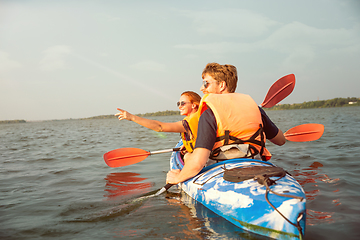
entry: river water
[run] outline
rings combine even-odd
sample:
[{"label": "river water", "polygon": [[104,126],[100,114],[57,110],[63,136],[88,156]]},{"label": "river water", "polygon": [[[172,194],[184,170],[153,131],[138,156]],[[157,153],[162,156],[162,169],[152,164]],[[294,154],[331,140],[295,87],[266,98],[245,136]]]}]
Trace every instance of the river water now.
[{"label": "river water", "polygon": [[[116,118],[105,120],[76,120],[4,124],[0,124],[0,239],[108,239],[112,238],[135,239],[267,239],[239,229],[212,213],[201,205],[194,202],[174,186],[169,193],[141,200],[137,197],[155,192],[165,184],[165,175],[169,168],[170,153],[154,155],[137,164],[120,168],[110,168],[103,162],[103,153],[114,149],[126,147],[134,147],[152,151],[172,148],[179,140],[179,135],[175,133],[157,133],[127,121],[119,122]],[[302,123],[320,123],[326,125],[323,137],[317,141],[301,143],[289,142],[280,147],[268,142],[268,147],[273,155],[272,162],[290,172],[302,185],[307,195],[307,222],[305,239],[360,239],[360,159],[360,107],[355,107],[276,111],[268,111],[268,115],[284,131]],[[155,118],[161,121],[180,121],[181,116]]]}]

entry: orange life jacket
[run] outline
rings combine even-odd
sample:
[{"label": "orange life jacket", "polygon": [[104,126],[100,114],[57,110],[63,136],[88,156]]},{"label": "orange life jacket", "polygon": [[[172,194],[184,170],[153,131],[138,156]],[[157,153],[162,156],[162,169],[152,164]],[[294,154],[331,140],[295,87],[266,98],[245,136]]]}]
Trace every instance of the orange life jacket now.
[{"label": "orange life jacket", "polygon": [[[189,130],[184,135],[191,132],[192,135],[191,142],[187,143],[188,141],[183,139],[184,145],[189,152],[192,152],[196,140],[198,123],[201,114],[209,107],[213,112],[217,123],[217,136],[216,141],[211,155],[215,155],[221,146],[233,144],[248,144],[252,146],[254,156],[258,153],[260,154],[263,160],[269,160],[271,156],[270,152],[265,147],[266,138],[262,128],[262,120],[260,112],[257,105],[252,98],[248,95],[237,93],[230,93],[228,94],[206,94],[202,99],[198,112],[189,118],[184,120],[189,126],[190,131]],[[187,147],[185,145],[191,145],[192,149]]]}]

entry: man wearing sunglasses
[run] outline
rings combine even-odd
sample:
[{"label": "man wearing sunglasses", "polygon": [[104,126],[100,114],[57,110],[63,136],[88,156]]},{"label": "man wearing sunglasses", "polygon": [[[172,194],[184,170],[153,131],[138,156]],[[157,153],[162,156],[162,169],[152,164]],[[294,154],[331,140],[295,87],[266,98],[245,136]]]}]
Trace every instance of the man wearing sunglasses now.
[{"label": "man wearing sunglasses", "polygon": [[[229,116],[232,116],[236,122],[242,123],[247,122],[242,115],[251,117],[256,115],[255,119],[260,123],[260,134],[256,137],[260,140],[260,135],[263,136],[262,131],[264,132],[267,139],[277,145],[283,145],[286,141],[282,131],[273,123],[262,109],[257,106],[250,96],[235,93],[238,78],[236,67],[231,65],[221,65],[217,63],[209,63],[202,72],[203,84],[200,89],[205,95],[202,102],[206,102],[206,106],[202,105],[200,110],[202,113],[199,119],[196,141],[194,151],[185,155],[185,164],[183,170],[172,170],[167,173],[167,183],[177,184],[193,177],[200,172],[203,167],[207,164],[209,157],[213,152],[214,148],[220,144],[217,139],[218,129],[217,118],[219,121],[219,113],[229,112]],[[234,97],[235,100],[244,99],[244,103],[240,101],[222,106],[223,109],[216,104],[212,105],[210,101],[210,108],[205,99],[222,99],[213,94],[227,94],[223,97]],[[249,109],[250,115],[246,110],[234,117],[231,113],[236,111],[231,110],[237,106],[243,109]],[[261,146],[261,154],[263,159],[268,159],[272,156],[264,147],[265,151]],[[252,106],[243,106],[245,102]],[[213,110],[216,110],[217,116],[215,117]],[[243,125],[242,130],[248,130]],[[261,139],[261,145],[266,143]]]}]

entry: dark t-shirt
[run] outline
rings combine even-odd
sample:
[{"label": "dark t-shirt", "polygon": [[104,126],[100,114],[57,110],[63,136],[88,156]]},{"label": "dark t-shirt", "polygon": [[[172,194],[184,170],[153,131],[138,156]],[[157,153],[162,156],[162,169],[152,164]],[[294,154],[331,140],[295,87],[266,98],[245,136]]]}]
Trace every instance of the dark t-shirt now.
[{"label": "dark t-shirt", "polygon": [[[209,108],[204,111],[200,117],[198,127],[197,138],[195,148],[203,148],[207,149],[211,151],[214,145],[216,140],[217,128],[217,123],[214,115],[211,109]],[[261,113],[263,125],[263,129],[267,139],[271,139],[275,137],[279,131],[277,127],[271,120],[267,115],[263,109],[259,107]]]}]

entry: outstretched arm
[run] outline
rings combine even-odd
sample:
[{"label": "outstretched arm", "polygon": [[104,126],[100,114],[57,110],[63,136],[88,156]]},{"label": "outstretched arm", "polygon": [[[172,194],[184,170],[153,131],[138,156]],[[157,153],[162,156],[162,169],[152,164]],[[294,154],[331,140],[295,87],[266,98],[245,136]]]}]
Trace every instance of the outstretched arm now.
[{"label": "outstretched arm", "polygon": [[160,132],[184,132],[185,130],[183,126],[181,121],[177,122],[170,123],[160,122],[160,121],[143,118],[132,114],[126,111],[119,108],[116,109],[120,111],[120,112],[114,115],[118,117],[119,120],[127,119],[126,120],[132,121],[140,125],[155,131]]}]

